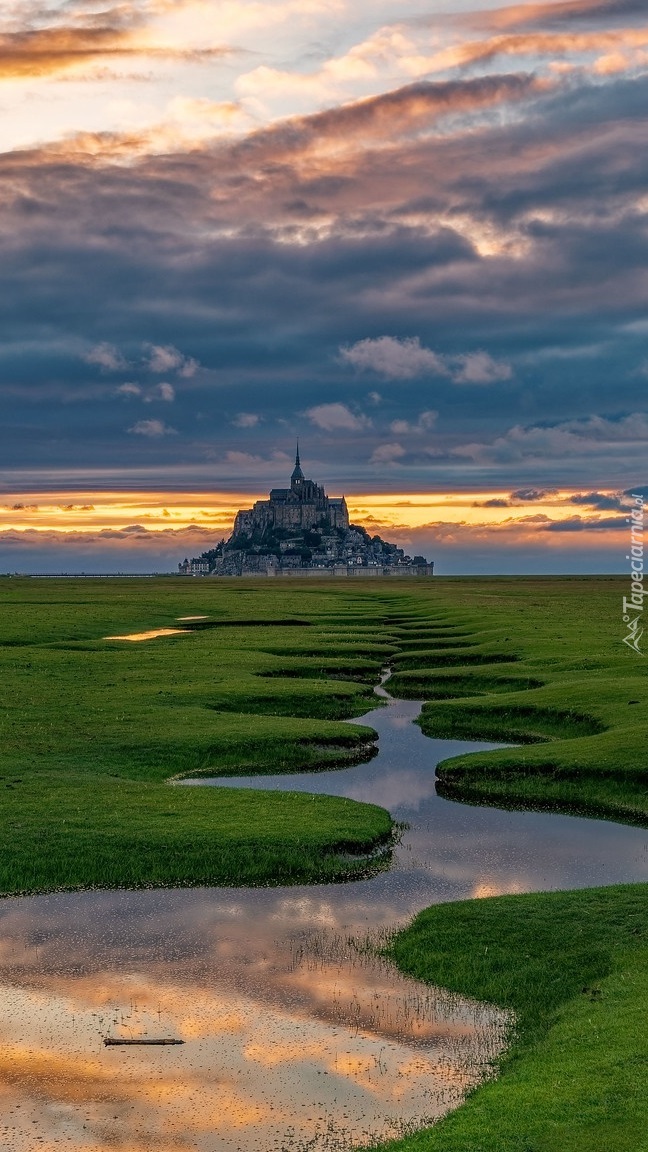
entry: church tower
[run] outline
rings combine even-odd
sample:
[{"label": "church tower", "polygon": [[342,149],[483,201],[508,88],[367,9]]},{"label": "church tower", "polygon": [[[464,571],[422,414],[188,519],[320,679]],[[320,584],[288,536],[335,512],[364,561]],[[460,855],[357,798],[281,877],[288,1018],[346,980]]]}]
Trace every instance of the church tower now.
[{"label": "church tower", "polygon": [[344,498],[330,499],[327,495],[324,488],[311,479],[306,479],[301,467],[299,448],[297,443],[294,469],[291,476],[289,488],[272,488],[268,500],[257,501],[252,509],[240,510],[235,521],[233,536],[261,534],[277,529],[299,532],[316,527],[348,530],[349,524],[348,510]]},{"label": "church tower", "polygon": [[304,476],[300,465],[299,446],[298,441],[297,444],[295,466],[291,476],[291,487],[294,492],[300,492],[304,480]]}]

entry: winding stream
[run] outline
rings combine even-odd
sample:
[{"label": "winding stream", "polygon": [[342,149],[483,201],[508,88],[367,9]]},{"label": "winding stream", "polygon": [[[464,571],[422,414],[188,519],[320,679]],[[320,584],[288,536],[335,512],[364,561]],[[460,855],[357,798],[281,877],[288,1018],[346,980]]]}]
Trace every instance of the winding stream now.
[{"label": "winding stream", "polygon": [[[464,806],[435,796],[434,764],[450,755],[495,745],[428,739],[413,722],[420,710],[419,702],[393,700],[380,688],[388,704],[360,718],[379,732],[379,755],[369,763],[326,773],[182,782],[202,786],[236,785],[330,793],[381,804],[408,826],[389,871],[352,884],[263,889],[203,889],[72,893],[0,901],[0,1086],[1,1104],[0,1141],[16,1152],[63,1148],[78,1152],[226,1152],[329,1152],[424,1124],[459,1103],[467,1087],[482,1077],[505,1042],[508,1022],[503,1012],[409,981],[362,947],[361,941],[406,922],[419,909],[431,903],[486,895],[648,880],[648,831],[587,818]],[[103,1048],[104,1036],[174,1035],[186,1040],[181,1048]]]}]

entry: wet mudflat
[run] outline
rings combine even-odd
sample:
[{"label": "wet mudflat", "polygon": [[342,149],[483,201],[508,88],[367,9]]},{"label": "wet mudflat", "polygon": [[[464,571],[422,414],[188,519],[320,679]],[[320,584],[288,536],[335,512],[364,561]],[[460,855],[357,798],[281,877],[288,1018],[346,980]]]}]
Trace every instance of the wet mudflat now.
[{"label": "wet mudflat", "polygon": [[[442,800],[434,795],[434,765],[439,759],[480,745],[426,739],[412,722],[420,705],[398,700],[363,717],[380,733],[380,755],[368,764],[337,772],[237,781],[243,786],[329,792],[382,804],[408,825],[390,871],[370,880],[337,886],[65,894],[1,901],[0,1074],[4,1143],[19,1152],[37,1147],[82,1150],[261,1150],[337,1149],[396,1133],[402,1124],[418,1126],[458,1103],[467,1086],[481,1077],[505,1040],[507,1020],[488,1007],[452,998],[404,978],[362,946],[367,934],[375,940],[429,903],[497,893],[586,886],[648,879],[648,833],[644,830],[574,817],[474,808]],[[103,1048],[103,1036],[180,1036],[186,1043],[176,1048]]]}]

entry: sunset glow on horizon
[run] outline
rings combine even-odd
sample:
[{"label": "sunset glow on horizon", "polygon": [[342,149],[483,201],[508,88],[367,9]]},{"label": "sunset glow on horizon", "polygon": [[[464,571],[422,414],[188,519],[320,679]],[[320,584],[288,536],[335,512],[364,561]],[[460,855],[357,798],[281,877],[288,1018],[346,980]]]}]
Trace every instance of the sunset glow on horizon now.
[{"label": "sunset glow on horizon", "polygon": [[[155,568],[162,558],[172,572],[184,555],[198,555],[230,535],[237,510],[267,496],[262,492],[204,492],[75,490],[64,492],[32,492],[0,505],[0,545],[10,546],[29,563],[30,552],[49,547],[57,555],[72,544],[84,550],[99,548],[112,554],[117,567],[138,557],[140,569],[147,556],[155,557]],[[531,490],[515,493],[483,490],[474,492],[406,493],[397,498],[388,492],[358,493],[346,496],[352,523],[397,542],[409,552],[422,550],[433,560],[440,546],[483,546],[504,549],[530,546],[559,551],[565,533],[574,538],[571,546],[586,553],[593,537],[601,533],[622,552],[628,528],[623,493],[614,492],[585,494],[571,490]]]},{"label": "sunset glow on horizon", "polygon": [[[43,4],[6,4],[0,16],[0,229],[2,233],[0,376],[0,491],[6,495],[0,539],[0,570],[112,563],[107,533],[142,526],[129,563],[143,565],[144,540],[158,541],[149,562],[173,567],[174,550],[159,551],[164,533],[174,532],[182,551],[228,529],[235,511],[289,476],[295,437],[304,442],[308,473],[330,492],[351,494],[354,518],[461,571],[622,570],[625,493],[646,486],[648,338],[646,277],[648,21],[637,0],[543,0],[536,2],[369,0],[131,0],[100,10],[92,0],[48,0]],[[550,497],[514,498],[517,491],[550,492]],[[115,562],[129,550],[115,537]]]},{"label": "sunset glow on horizon", "polygon": [[[227,493],[127,492],[75,491],[58,493],[54,500],[51,493],[31,493],[18,498],[16,503],[0,503],[0,532],[17,531],[97,532],[122,528],[136,520],[152,532],[200,526],[209,531],[230,533],[237,510],[267,498],[267,493]],[[420,528],[442,519],[470,526],[499,526],[505,524],[524,524],[529,518],[532,503],[532,519],[559,522],[574,519],[576,491],[554,491],[511,500],[511,494],[503,491],[487,492],[482,491],[456,493],[407,493],[396,499],[391,493],[360,493],[346,497],[352,522],[367,525],[373,523],[405,530]],[[611,502],[619,500],[618,493],[599,493]],[[604,520],[604,513],[591,516],[593,522]],[[620,518],[619,529],[626,522]]]}]

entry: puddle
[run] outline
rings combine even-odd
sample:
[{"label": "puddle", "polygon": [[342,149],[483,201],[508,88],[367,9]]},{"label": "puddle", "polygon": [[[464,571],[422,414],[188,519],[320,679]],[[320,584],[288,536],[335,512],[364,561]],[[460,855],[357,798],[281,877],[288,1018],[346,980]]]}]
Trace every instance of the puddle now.
[{"label": "puddle", "polygon": [[[645,830],[575,817],[464,806],[435,796],[433,765],[446,756],[491,745],[427,739],[413,723],[421,704],[392,700],[362,718],[379,732],[379,755],[370,763],[335,772],[194,782],[200,786],[240,786],[326,792],[377,802],[409,824],[389,872],[350,884],[263,889],[209,889],[70,893],[0,901],[0,1083],[5,1143],[15,1152],[64,1147],[72,1152],[300,1152],[336,1152],[420,1126],[458,1104],[467,1088],[484,1076],[504,1042],[509,1021],[501,1012],[406,979],[362,944],[368,936],[375,941],[429,903],[500,893],[578,887],[648,879],[648,834]],[[103,1047],[103,1036],[181,1037],[186,1044],[176,1047]]]},{"label": "puddle", "polygon": [[[414,982],[394,981],[392,970],[373,962],[357,974],[338,958],[326,961],[301,954],[292,967],[280,972],[272,962],[272,938],[267,938],[268,956],[254,949],[247,962],[258,971],[241,974],[229,954],[233,939],[210,924],[192,955],[173,960],[167,947],[137,962],[130,939],[121,956],[118,944],[110,968],[99,966],[86,947],[68,950],[67,965],[47,969],[46,948],[31,975],[26,964],[0,990],[5,1137],[13,1152],[32,1152],[37,1132],[51,1149],[59,1141],[74,1152],[122,1148],[132,1152],[194,1148],[209,1150],[284,1150],[345,1148],[432,1118],[458,1102],[482,1070],[476,1060],[495,1056],[502,1043],[502,1021],[493,1010],[447,999]],[[176,1034],[186,1041],[182,1047],[102,1047],[102,1033],[124,1036]]]},{"label": "puddle", "polygon": [[109,640],[128,641],[135,642],[144,641],[160,637],[181,634],[187,634],[191,630],[179,628],[161,628],[143,632],[121,635],[107,636],[102,639]]}]

